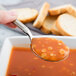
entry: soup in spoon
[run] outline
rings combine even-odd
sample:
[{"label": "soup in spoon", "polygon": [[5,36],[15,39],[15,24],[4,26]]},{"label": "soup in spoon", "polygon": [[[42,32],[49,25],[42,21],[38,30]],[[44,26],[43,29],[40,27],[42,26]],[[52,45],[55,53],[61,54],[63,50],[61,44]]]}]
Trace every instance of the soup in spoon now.
[{"label": "soup in spoon", "polygon": [[35,54],[42,58],[43,59],[50,61],[59,61],[65,59],[67,56],[68,58],[69,53],[69,49],[63,42],[63,41],[52,38],[33,38],[32,40],[31,47]]}]

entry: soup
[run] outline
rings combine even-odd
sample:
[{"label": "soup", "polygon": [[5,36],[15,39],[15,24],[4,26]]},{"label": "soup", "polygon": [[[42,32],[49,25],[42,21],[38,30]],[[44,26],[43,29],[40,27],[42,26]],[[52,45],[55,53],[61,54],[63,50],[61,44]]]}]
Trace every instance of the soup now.
[{"label": "soup", "polygon": [[23,48],[17,47],[13,47],[12,50],[8,66],[6,74],[6,76],[76,76],[76,49],[71,49],[70,51],[70,55],[66,60],[58,62],[48,62],[38,58],[38,57],[34,55],[30,49],[31,48]]},{"label": "soup", "polygon": [[55,62],[58,61],[62,60],[68,57],[69,53],[69,48],[65,45],[63,41],[55,39],[56,38],[48,38],[44,37],[46,38],[33,38],[32,41],[31,45],[32,49],[34,52],[36,54],[42,58],[42,59]]}]

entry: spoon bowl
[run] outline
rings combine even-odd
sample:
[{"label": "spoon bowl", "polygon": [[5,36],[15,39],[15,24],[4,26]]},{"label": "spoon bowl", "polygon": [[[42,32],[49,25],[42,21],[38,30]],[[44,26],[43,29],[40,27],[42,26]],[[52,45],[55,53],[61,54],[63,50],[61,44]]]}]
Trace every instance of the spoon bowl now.
[{"label": "spoon bowl", "polygon": [[33,51],[36,55],[40,56],[41,59],[42,57],[42,59],[54,62],[59,61],[66,59],[69,55],[69,48],[60,40],[58,40],[54,38],[49,38],[46,36],[47,37],[36,38],[32,39],[31,47]]}]

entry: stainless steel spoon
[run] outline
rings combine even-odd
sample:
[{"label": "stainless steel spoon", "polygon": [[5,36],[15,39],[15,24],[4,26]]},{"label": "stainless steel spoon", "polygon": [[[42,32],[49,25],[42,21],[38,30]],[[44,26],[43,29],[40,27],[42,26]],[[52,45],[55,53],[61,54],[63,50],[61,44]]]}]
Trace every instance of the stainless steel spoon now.
[{"label": "stainless steel spoon", "polygon": [[13,23],[19,27],[23,32],[29,36],[30,40],[32,40],[33,36],[31,32],[28,27],[25,27],[27,26],[23,24],[23,23],[16,19]]},{"label": "stainless steel spoon", "polygon": [[[18,26],[21,30],[29,36],[31,43],[32,45],[32,39],[34,38],[31,32],[28,27],[27,27],[22,23],[18,20],[16,19],[13,23]],[[39,54],[35,52],[34,48],[31,46],[30,46],[32,51],[33,51],[35,55],[44,60],[48,61],[55,62],[63,60],[67,58],[69,54],[62,59],[58,60],[50,60],[42,58]],[[47,37],[47,36],[46,35],[46,37]],[[69,53],[69,52],[68,51],[68,53]]]}]

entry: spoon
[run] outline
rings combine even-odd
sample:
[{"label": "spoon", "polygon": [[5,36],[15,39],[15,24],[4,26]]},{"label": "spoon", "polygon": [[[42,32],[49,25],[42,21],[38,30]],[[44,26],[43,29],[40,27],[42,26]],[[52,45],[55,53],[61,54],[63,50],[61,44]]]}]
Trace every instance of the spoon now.
[{"label": "spoon", "polygon": [[35,55],[42,59],[49,61],[55,62],[63,60],[67,58],[69,54],[69,49],[62,41],[52,38],[48,38],[46,35],[46,38],[41,37],[39,38],[34,38],[31,32],[28,27],[27,27],[22,23],[18,20],[16,19],[13,23],[17,25],[21,30],[29,36],[31,43],[31,48]]},{"label": "spoon", "polygon": [[[23,23],[16,19],[13,23],[21,29],[24,33],[25,34],[27,34],[28,35],[31,42],[31,48],[35,55],[41,58],[41,59],[53,62],[55,62],[63,60],[67,58],[69,54],[69,48],[61,41],[57,40],[53,38],[47,38],[47,35],[46,38],[40,37],[42,38],[34,38],[31,32],[28,27],[26,27]],[[1,6],[1,9],[5,10],[5,8]],[[41,43],[38,43],[39,42]]]}]

